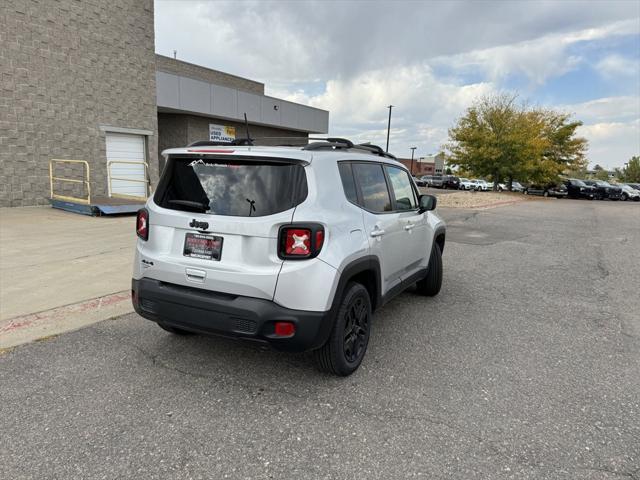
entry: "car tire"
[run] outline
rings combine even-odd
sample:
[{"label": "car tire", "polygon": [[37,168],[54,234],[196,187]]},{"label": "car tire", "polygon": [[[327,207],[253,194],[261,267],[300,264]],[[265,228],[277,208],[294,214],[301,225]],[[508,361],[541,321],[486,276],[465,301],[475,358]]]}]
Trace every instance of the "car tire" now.
[{"label": "car tire", "polygon": [[372,316],[371,300],[367,289],[360,283],[351,282],[347,286],[340,303],[332,331],[328,340],[321,348],[313,351],[316,364],[321,371],[340,376],[347,376],[353,373],[360,365],[365,355],[370,335]]},{"label": "car tire", "polygon": [[523,192],[524,195],[528,195],[528,190],[525,189]]},{"label": "car tire", "polygon": [[626,201],[628,200],[628,194],[624,193],[623,193],[621,197],[621,200]]},{"label": "car tire", "polygon": [[164,330],[172,334],[184,336],[185,335],[192,335],[192,332],[168,325],[158,321],[158,325]]},{"label": "car tire", "polygon": [[421,295],[428,296],[434,296],[438,294],[441,289],[443,274],[442,254],[441,253],[440,246],[434,242],[431,253],[428,269],[427,276],[423,279],[417,282],[417,290]]},{"label": "car tire", "polygon": [[543,196],[545,197],[549,197],[549,193],[548,191],[544,191]]}]

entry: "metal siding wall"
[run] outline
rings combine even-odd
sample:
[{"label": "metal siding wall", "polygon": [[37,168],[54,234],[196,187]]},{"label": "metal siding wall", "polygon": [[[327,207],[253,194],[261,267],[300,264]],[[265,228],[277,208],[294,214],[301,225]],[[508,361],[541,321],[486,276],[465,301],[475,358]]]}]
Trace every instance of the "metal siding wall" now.
[{"label": "metal siding wall", "polygon": [[202,112],[200,113],[212,114],[211,93],[210,84],[201,81],[183,77],[180,77],[179,82],[179,98],[180,108],[187,111]]},{"label": "metal siding wall", "polygon": [[309,132],[328,133],[328,112],[307,106],[267,96],[252,93],[163,72],[157,72],[157,97],[158,107],[184,111],[184,113],[192,113],[232,119],[242,121],[246,112],[249,121],[276,128],[292,129]]},{"label": "metal siding wall", "polygon": [[238,104],[237,90],[223,86],[211,85],[212,101],[211,111],[223,117],[237,118]]}]

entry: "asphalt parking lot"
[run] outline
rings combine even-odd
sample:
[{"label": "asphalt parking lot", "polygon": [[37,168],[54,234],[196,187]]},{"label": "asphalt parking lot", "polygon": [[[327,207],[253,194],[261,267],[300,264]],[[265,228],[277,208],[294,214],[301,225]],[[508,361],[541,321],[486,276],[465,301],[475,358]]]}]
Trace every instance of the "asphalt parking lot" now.
[{"label": "asphalt parking lot", "polygon": [[640,206],[634,203],[540,200],[486,210],[440,210],[448,225],[443,290],[437,298],[422,298],[408,291],[377,312],[367,356],[360,370],[346,380],[316,373],[308,356],[282,354],[218,338],[172,336],[133,313],[50,339],[25,345],[0,354],[0,478],[411,478],[640,479],[640,463]]}]

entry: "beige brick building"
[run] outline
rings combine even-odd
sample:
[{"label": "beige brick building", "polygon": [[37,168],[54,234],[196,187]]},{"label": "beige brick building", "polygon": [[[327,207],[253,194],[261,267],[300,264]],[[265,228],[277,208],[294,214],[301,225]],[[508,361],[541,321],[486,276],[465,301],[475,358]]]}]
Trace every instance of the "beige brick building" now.
[{"label": "beige brick building", "polygon": [[[0,63],[2,83],[0,93],[0,206],[14,206],[46,204],[49,196],[49,160],[53,158],[87,160],[91,168],[91,190],[94,195],[107,195],[107,180],[106,136],[111,132],[138,135],[144,144],[144,154],[147,160],[157,158],[157,121],[155,97],[155,70],[153,0],[92,0],[79,2],[71,0],[48,1],[2,0],[0,8]],[[55,187],[67,191],[70,186],[80,196],[83,185],[60,184]],[[149,162],[151,182],[158,177],[158,162]],[[82,174],[76,166],[71,173],[62,164],[61,169],[80,178]]]},{"label": "beige brick building", "polygon": [[[87,161],[91,200],[108,201],[119,194],[139,196],[148,194],[147,181],[152,189],[157,182],[162,163],[159,153],[166,148],[182,146],[196,140],[207,140],[214,128],[236,128],[238,138],[244,136],[243,116],[247,114],[253,137],[289,137],[291,141],[276,139],[263,143],[300,143],[309,132],[326,133],[328,129],[328,112],[265,95],[262,83],[155,54],[153,0],[55,0],[2,0],[0,7],[0,207],[48,204],[50,194],[50,159]],[[73,182],[53,180],[55,193],[81,198],[87,198],[88,188],[82,181],[88,173],[84,163],[55,163],[53,176],[77,180]],[[125,181],[113,180],[123,176],[138,180]]]}]

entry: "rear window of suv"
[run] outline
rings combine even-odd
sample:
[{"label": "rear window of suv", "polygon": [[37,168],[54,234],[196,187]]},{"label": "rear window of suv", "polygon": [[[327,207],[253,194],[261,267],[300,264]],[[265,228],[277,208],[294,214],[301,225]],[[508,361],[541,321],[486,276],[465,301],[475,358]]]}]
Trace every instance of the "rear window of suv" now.
[{"label": "rear window of suv", "polygon": [[276,160],[210,159],[197,159],[191,158],[170,158],[166,167],[154,198],[157,204],[164,208],[217,215],[246,217],[271,215],[295,207],[307,198],[307,183],[303,165]]}]

